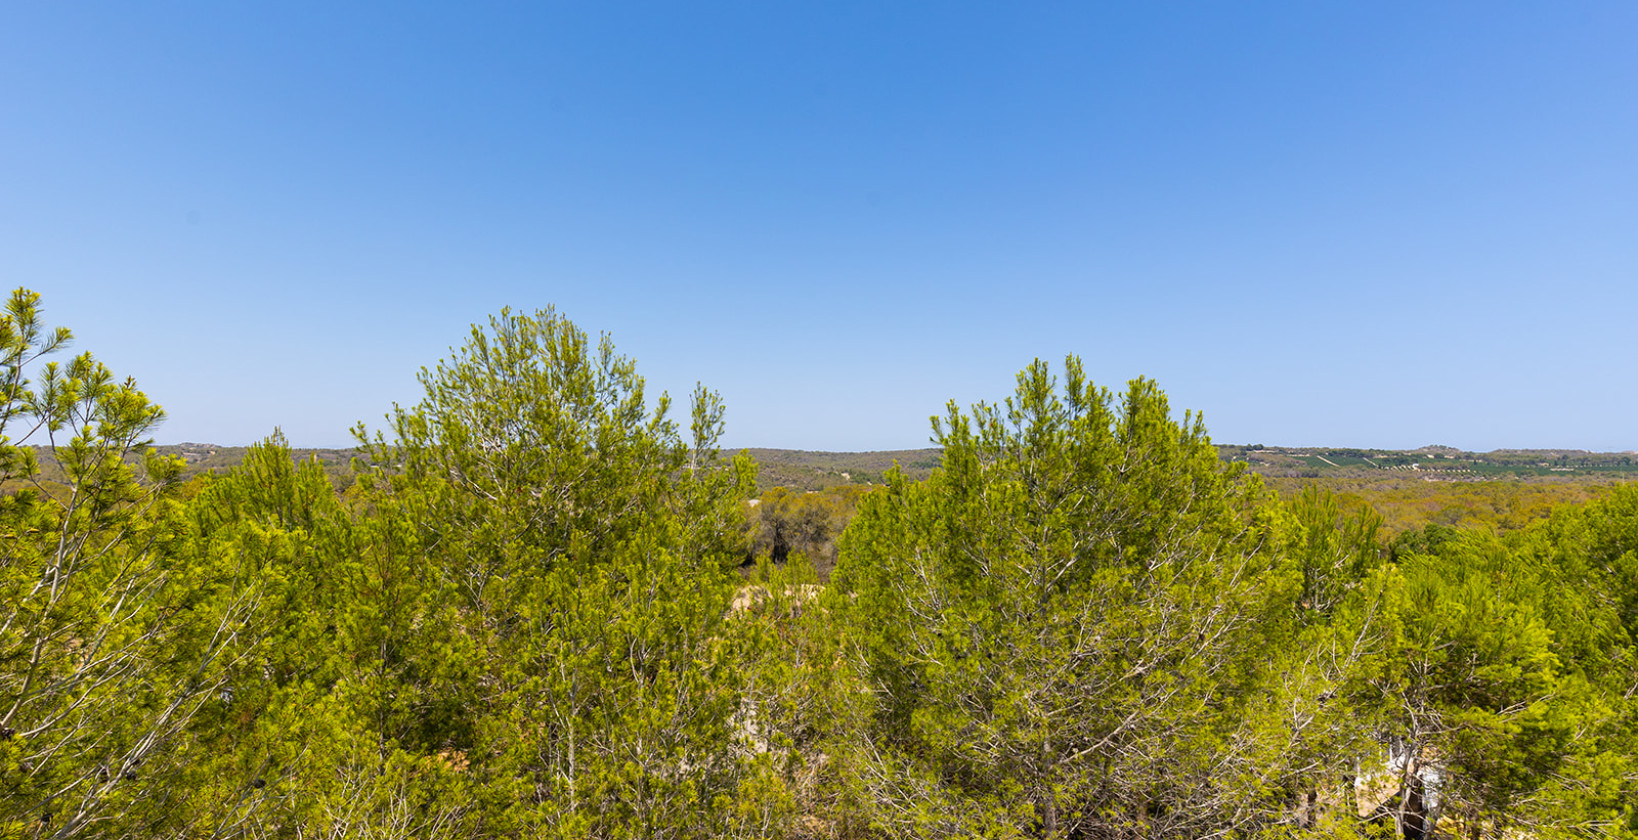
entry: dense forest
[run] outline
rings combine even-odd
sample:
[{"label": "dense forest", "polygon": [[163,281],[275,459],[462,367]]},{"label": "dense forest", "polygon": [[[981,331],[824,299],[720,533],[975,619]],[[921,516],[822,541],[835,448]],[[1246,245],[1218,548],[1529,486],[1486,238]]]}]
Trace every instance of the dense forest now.
[{"label": "dense forest", "polygon": [[[675,417],[667,397],[650,398],[634,363],[552,311],[497,314],[421,378],[421,402],[391,409],[382,428],[357,427],[349,459],[295,452],[277,433],[214,470],[149,445],[162,410],[88,354],[57,359],[71,335],[44,325],[37,295],[18,289],[0,317],[0,598],[0,837],[763,838],[1638,837],[1638,492],[1615,460],[1599,485],[1438,484],[1450,504],[1427,505],[1430,483],[1373,485],[1370,475],[1404,474],[1379,453],[1321,455],[1350,485],[1301,484],[1305,452],[1214,446],[1199,415],[1174,413],[1157,383],[1139,378],[1117,392],[1090,383],[1078,359],[1028,365],[1000,402],[948,408],[932,425],[937,449],[885,471],[808,486],[761,477],[752,454],[719,452],[726,407],[703,387]],[[1591,466],[1524,454],[1519,465],[1547,473]]]}]

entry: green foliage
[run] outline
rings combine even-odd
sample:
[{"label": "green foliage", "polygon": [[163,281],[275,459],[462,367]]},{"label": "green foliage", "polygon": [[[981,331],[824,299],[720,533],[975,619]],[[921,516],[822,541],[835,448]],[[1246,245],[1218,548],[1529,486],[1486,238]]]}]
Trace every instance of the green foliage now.
[{"label": "green foliage", "polygon": [[1289,552],[1302,572],[1302,589],[1298,605],[1305,613],[1318,617],[1329,617],[1346,596],[1381,560],[1382,517],[1373,510],[1366,509],[1352,516],[1343,516],[1335,495],[1311,486],[1306,488],[1288,505],[1298,537]]},{"label": "green foliage", "polygon": [[[1021,373],[1012,397],[934,420],[938,450],[865,454],[845,463],[789,452],[780,467],[839,474],[901,454],[916,459],[873,490],[826,478],[819,493],[774,486],[754,505],[756,464],[717,453],[724,411],[716,394],[696,388],[687,428],[646,397],[634,364],[554,313],[501,313],[421,378],[426,396],[361,443],[351,477],[337,481],[337,460],[290,448],[278,434],[185,481],[185,464],[146,445],[160,409],[87,355],[46,363],[70,335],[41,325],[37,296],[19,289],[0,322],[0,836],[505,838],[1638,836],[1638,489],[1622,485],[1582,495],[1475,484],[1271,495],[1241,464],[1221,459],[1196,415],[1175,419],[1157,386],[1139,378],[1119,398],[1090,384],[1072,356],[1059,382],[1040,361]],[[1324,450],[1325,458],[1387,464],[1381,452]],[[1296,457],[1243,446],[1232,458]]]},{"label": "green foliage", "polygon": [[[763,556],[734,601],[730,635],[734,645],[733,658],[744,677],[735,726],[756,758],[759,777],[774,782],[784,795],[782,817],[801,836],[857,836],[861,829],[856,747],[870,711],[869,695],[836,615],[845,608],[836,591],[822,585],[816,568],[799,552],[778,564]],[[775,825],[781,815],[765,808],[764,819]]]},{"label": "green foliage", "polygon": [[[129,379],[121,383],[87,353],[63,363],[46,362],[33,383],[28,370],[45,355],[65,347],[71,337],[67,329],[47,330],[40,320],[37,294],[14,291],[0,320],[0,471],[23,486],[0,500],[0,660],[0,834],[111,837],[152,835],[176,823],[168,804],[185,794],[186,730],[223,687],[234,634],[247,609],[245,599],[216,587],[215,569],[188,556],[174,503],[165,497],[181,465],[153,455],[142,459],[141,475],[127,460],[147,447],[146,435],[164,416]],[[62,471],[61,483],[45,484],[27,440],[39,436]]]},{"label": "green foliage", "polygon": [[1396,539],[1392,563],[1372,571],[1338,611],[1336,626],[1359,653],[1342,695],[1351,715],[1378,735],[1390,760],[1375,763],[1376,788],[1393,794],[1379,804],[1401,824],[1430,828],[1441,819],[1468,833],[1524,829],[1537,836],[1579,836],[1585,833],[1616,833],[1632,790],[1630,702],[1632,647],[1611,610],[1611,586],[1589,574],[1583,550],[1564,551],[1566,532],[1586,533],[1568,510],[1554,521],[1505,538],[1484,532],[1434,526]]},{"label": "green foliage", "polygon": [[1264,650],[1296,600],[1296,580],[1262,547],[1267,534],[1246,516],[1256,489],[1219,461],[1198,418],[1173,421],[1164,397],[1151,381],[1133,381],[1120,404],[1085,381],[1078,359],[1070,358],[1062,391],[1039,361],[1019,375],[1017,393],[999,406],[979,404],[967,415],[954,406],[935,427],[945,466],[921,485],[895,478],[885,492],[867,496],[846,536],[835,583],[857,597],[846,611],[879,702],[872,730],[867,806],[889,833],[933,836],[1097,833],[1141,828],[1155,836],[1196,836],[1204,831],[1263,825],[1281,764],[1249,716]]},{"label": "green foliage", "polygon": [[883,474],[897,465],[911,479],[924,479],[939,462],[940,452],[936,449],[900,450],[862,452],[829,452],[752,448],[745,451],[758,463],[759,481],[763,488],[782,487],[794,491],[819,491],[851,485],[878,485],[883,483]]},{"label": "green foliage", "polygon": [[724,463],[716,452],[723,411],[717,395],[699,388],[694,394],[690,441],[683,440],[664,395],[650,411],[633,362],[617,355],[606,337],[594,349],[584,333],[548,309],[529,317],[504,311],[442,364],[420,375],[427,394],[420,405],[391,414],[392,443],[378,436],[367,455],[379,473],[360,483],[372,517],[401,524],[405,538],[456,602],[451,624],[458,627],[473,680],[465,682],[441,741],[423,739],[421,749],[459,749],[486,797],[510,804],[479,817],[471,829],[565,837],[716,836],[736,824],[738,792],[754,768],[731,748],[740,677],[727,660],[724,624],[744,543],[743,503],[755,485],[749,462]]},{"label": "green foliage", "polygon": [[836,540],[853,515],[859,500],[868,490],[860,485],[839,485],[819,491],[794,492],[782,487],[775,487],[763,493],[754,509],[752,551],[756,556],[765,556],[782,563],[793,553],[800,553],[813,562],[822,581],[827,579],[836,562],[837,554]]}]

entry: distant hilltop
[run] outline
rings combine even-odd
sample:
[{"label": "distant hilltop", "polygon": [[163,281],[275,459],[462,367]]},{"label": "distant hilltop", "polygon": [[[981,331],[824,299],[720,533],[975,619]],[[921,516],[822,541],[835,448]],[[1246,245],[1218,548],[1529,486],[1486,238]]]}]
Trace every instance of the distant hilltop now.
[{"label": "distant hilltop", "polygon": [[[1638,478],[1638,452],[1596,452],[1560,449],[1502,449],[1478,454],[1438,443],[1410,450],[1223,444],[1217,447],[1223,460],[1245,463],[1251,471],[1273,478],[1413,478],[1429,481],[1477,481],[1507,479],[1552,479],[1613,480]],[[745,451],[760,465],[760,486],[812,490],[847,484],[879,484],[895,463],[910,480],[923,479],[941,464],[942,452],[936,448],[855,452],[835,452],[751,447]],[[188,473],[234,468],[243,458],[247,447],[194,442],[157,446],[162,453],[182,456],[188,463]],[[331,475],[342,482],[355,453],[353,449],[296,448],[291,451],[299,458],[317,457]]]},{"label": "distant hilltop", "polygon": [[1289,478],[1362,477],[1398,472],[1416,474],[1427,480],[1486,480],[1508,478],[1517,479],[1561,477],[1567,473],[1579,473],[1611,478],[1638,478],[1638,453],[1631,451],[1608,453],[1558,449],[1503,449],[1480,454],[1441,445],[1431,445],[1412,450],[1393,450],[1319,447],[1285,447],[1258,445],[1219,445],[1219,453],[1226,460],[1244,462],[1258,474]]}]

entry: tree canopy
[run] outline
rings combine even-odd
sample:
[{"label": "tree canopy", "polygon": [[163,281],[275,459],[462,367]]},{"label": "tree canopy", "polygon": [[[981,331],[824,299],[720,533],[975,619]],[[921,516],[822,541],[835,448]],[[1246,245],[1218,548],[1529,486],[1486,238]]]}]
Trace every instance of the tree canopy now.
[{"label": "tree canopy", "polygon": [[274,432],[234,467],[182,481],[183,465],[148,445],[162,410],[88,354],[56,361],[72,334],[45,326],[37,294],[18,289],[0,322],[0,837],[751,838],[1638,837],[1638,489],[1628,483],[1502,529],[1440,522],[1396,531],[1370,506],[1311,488],[1282,497],[1216,450],[1198,413],[1175,413],[1157,383],[1138,378],[1117,393],[1090,383],[1080,359],[1028,365],[1001,402],[949,407],[931,425],[942,455],[920,481],[891,469],[884,486],[757,493],[755,462],[718,452],[726,411],[717,394],[697,386],[684,421],[663,394],[651,400],[634,363],[553,311],[498,313],[421,377],[422,399],[390,410],[380,431],[359,424],[351,473],[341,482]]}]

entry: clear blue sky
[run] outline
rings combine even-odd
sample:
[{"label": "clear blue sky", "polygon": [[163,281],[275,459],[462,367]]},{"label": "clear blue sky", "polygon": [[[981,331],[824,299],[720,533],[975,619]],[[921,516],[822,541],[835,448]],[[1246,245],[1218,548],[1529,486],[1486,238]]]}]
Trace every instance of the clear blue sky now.
[{"label": "clear blue sky", "polygon": [[921,447],[945,402],[1002,398],[1029,360],[1080,353],[1095,381],[1116,388],[1137,374],[1156,378],[1178,408],[1201,409],[1216,441],[1291,445],[1638,448],[1638,3],[1609,3],[379,3],[12,3],[0,8],[0,282],[41,291],[49,319],[168,409],[160,442],[248,443],[280,426],[297,445],[346,445],[349,427],[419,398],[415,377],[492,311],[555,306],[589,332],[608,332],[656,388],[682,394],[698,379],[725,394],[731,445],[847,450]]}]

